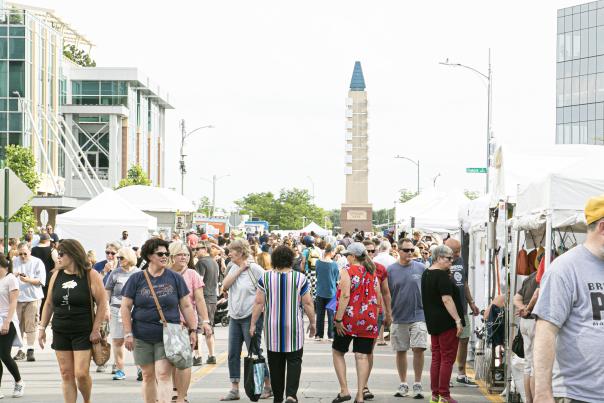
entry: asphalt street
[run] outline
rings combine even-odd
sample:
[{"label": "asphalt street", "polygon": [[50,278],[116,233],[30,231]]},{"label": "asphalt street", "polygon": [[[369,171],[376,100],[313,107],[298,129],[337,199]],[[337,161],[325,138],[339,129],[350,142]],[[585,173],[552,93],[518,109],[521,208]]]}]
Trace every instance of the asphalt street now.
[{"label": "asphalt street", "polygon": [[[12,399],[12,379],[8,371],[4,370],[1,388],[7,402],[14,400],[20,403],[62,403],[61,385],[58,365],[53,352],[48,348],[43,351],[36,350],[36,362],[17,362],[26,385],[24,398]],[[329,403],[335,397],[339,389],[332,362],[330,344],[307,339],[304,349],[303,367],[299,395],[299,401]],[[216,327],[217,348],[217,365],[205,365],[194,368],[192,384],[189,393],[189,402],[218,402],[221,396],[225,395],[230,387],[227,364],[227,329],[220,326]],[[93,381],[93,402],[130,403],[142,403],[141,383],[136,381],[136,373],[131,353],[126,353],[126,380],[113,381],[110,373],[96,373],[94,364],[90,365]],[[410,402],[419,400],[393,397],[398,385],[398,378],[393,353],[390,346],[376,347],[374,365],[369,384],[370,388],[375,395],[374,402]],[[486,397],[480,388],[454,387],[451,394],[460,402],[476,402],[499,401],[496,397]],[[347,357],[349,385],[353,394],[356,389],[356,379],[353,356],[351,352]],[[425,391],[425,402],[429,401],[429,377],[430,355],[427,351],[422,383]],[[242,389],[242,401],[248,401]],[[409,368],[412,368],[411,355],[409,353]],[[413,380],[409,371],[409,381]]]}]

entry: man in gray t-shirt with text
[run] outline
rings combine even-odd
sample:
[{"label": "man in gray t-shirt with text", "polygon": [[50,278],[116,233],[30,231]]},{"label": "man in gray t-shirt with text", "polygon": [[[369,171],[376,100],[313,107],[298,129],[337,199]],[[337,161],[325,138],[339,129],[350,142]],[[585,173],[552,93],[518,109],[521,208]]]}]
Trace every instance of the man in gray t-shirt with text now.
[{"label": "man in gray t-shirt with text", "polygon": [[427,333],[421,295],[421,278],[425,268],[424,264],[413,260],[413,255],[415,247],[410,239],[401,239],[399,243],[399,261],[387,267],[388,279],[388,284],[391,294],[391,301],[393,322],[391,326],[391,345],[396,354],[396,362],[400,380],[400,384],[394,396],[402,397],[409,396],[410,392],[407,382],[407,350],[412,349],[414,357],[414,373],[415,377],[412,392],[414,398],[422,398],[421,377],[423,369],[424,351],[427,347]]},{"label": "man in gray t-shirt with text", "polygon": [[602,368],[604,361],[604,271],[604,195],[589,200],[585,209],[588,227],[585,243],[574,248],[556,259],[546,271],[541,281],[538,300],[533,312],[537,319],[533,357],[535,380],[535,402],[604,402],[604,372]]}]

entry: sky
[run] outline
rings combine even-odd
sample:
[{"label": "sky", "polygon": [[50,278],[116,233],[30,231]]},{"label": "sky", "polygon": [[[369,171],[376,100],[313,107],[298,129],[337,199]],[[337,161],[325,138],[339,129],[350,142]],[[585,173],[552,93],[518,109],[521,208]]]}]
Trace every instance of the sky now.
[{"label": "sky", "polygon": [[211,183],[200,178],[227,176],[217,182],[216,205],[231,211],[234,201],[249,193],[296,187],[314,190],[316,204],[324,208],[338,208],[344,200],[345,103],[355,60],[362,62],[369,102],[369,200],[375,208],[391,207],[401,188],[416,189],[416,165],[393,157],[398,154],[420,162],[421,190],[432,188],[484,191],[484,174],[466,174],[466,167],[485,167],[487,96],[486,80],[468,70],[439,65],[446,59],[488,72],[488,48],[492,50],[493,88],[492,131],[498,142],[517,146],[551,144],[555,142],[556,9],[579,3],[567,0],[545,1],[361,1],[357,0],[255,1],[140,1],[22,0],[28,4],[50,8],[96,45],[91,52],[99,67],[138,67],[169,93],[175,109],[167,111],[166,186],[180,190],[179,157],[180,137],[178,121],[184,118],[188,129],[211,124],[216,128],[199,131],[187,139],[185,195],[196,202],[201,196],[212,196]]}]

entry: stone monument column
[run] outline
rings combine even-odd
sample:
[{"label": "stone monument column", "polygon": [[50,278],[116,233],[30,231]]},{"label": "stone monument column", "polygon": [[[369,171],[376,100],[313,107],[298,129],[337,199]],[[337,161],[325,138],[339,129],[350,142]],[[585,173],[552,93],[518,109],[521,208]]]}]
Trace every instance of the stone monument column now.
[{"label": "stone monument column", "polygon": [[355,63],[346,105],[345,160],[346,193],[344,202],[341,207],[341,232],[351,232],[355,230],[372,231],[372,206],[368,200],[368,144],[367,93],[365,89],[365,82],[360,61]]}]

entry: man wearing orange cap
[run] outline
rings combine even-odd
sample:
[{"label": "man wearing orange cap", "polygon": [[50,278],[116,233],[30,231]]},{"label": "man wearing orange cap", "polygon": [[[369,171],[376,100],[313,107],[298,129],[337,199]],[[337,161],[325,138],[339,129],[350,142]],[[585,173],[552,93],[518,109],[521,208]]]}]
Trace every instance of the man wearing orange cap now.
[{"label": "man wearing orange cap", "polygon": [[[545,273],[541,282],[539,298],[533,313],[537,318],[534,349],[535,403],[564,403],[599,402],[603,401],[602,386],[604,382],[604,372],[601,367],[604,360],[604,350],[601,345],[604,338],[604,195],[588,199],[585,209],[587,232],[585,242],[557,258]],[[558,364],[553,371],[554,358]]]}]

